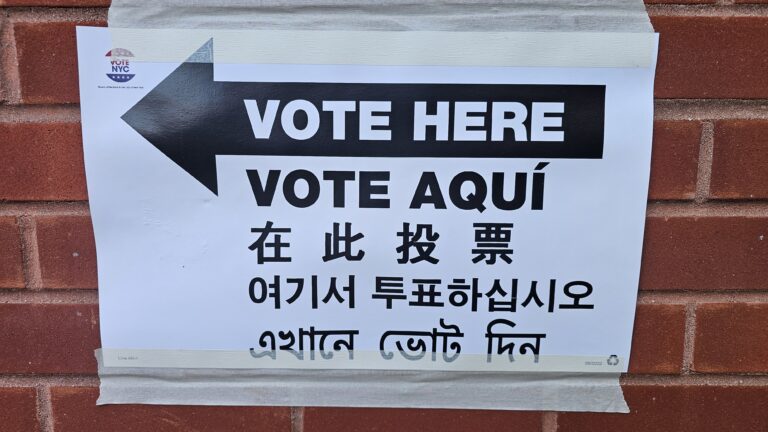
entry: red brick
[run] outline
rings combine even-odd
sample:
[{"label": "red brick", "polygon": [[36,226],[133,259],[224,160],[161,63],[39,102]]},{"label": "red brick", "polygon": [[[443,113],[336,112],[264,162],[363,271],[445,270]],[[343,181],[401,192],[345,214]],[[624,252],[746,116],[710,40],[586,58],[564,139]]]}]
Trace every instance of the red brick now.
[{"label": "red brick", "polygon": [[0,429],[4,432],[33,432],[41,430],[37,419],[36,400],[36,393],[34,388],[0,388]]},{"label": "red brick", "polygon": [[704,304],[697,307],[696,314],[696,336],[694,346],[694,357],[693,370],[700,372],[731,373],[735,372],[752,373],[768,373],[768,304],[734,304]]},{"label": "red brick", "polygon": [[87,199],[84,172],[83,154],[80,125],[76,123],[0,123],[0,138],[4,162],[0,166],[0,200],[26,200],[67,201]]},{"label": "red brick", "polygon": [[711,184],[710,189],[712,197],[731,199],[745,199],[768,198],[768,120],[728,120],[716,122],[715,129]]},{"label": "red brick", "polygon": [[0,304],[0,368],[0,373],[11,373],[18,374],[31,373],[48,374],[52,373],[79,374],[96,372],[96,364],[93,352],[99,345],[97,309],[96,305],[74,304]]},{"label": "red brick", "polygon": [[768,283],[768,217],[666,217],[656,216],[647,218],[640,282],[641,289],[656,290],[684,289],[689,290],[705,290],[766,289]]},{"label": "red brick", "polygon": [[695,194],[698,156],[702,130],[701,122],[693,121],[655,121],[654,126],[653,151],[651,161],[651,172],[649,192],[649,199],[653,200],[680,199],[692,199]]},{"label": "red brick", "polygon": [[536,412],[428,409],[391,409],[369,408],[306,408],[304,414],[304,432],[403,432],[416,431],[420,432],[485,431],[516,430],[516,432],[541,431],[541,414]]},{"label": "red brick", "polygon": [[102,431],[117,432],[143,432],[147,431],[158,432],[187,431],[203,432],[208,431],[291,431],[290,409],[283,407],[233,407],[185,406],[117,405],[95,406],[98,393],[97,388],[55,387],[52,390],[52,411],[54,422],[54,429],[58,432]]},{"label": "red brick", "polygon": [[657,98],[732,98],[759,99],[768,97],[768,36],[768,17],[758,16],[719,17],[715,16],[659,16],[651,18],[654,27],[660,34],[660,42],[655,93]]},{"label": "red brick", "polygon": [[36,218],[38,244],[42,279],[43,288],[96,288],[97,284],[95,244],[90,219],[86,216],[48,216]]},{"label": "red brick", "polygon": [[681,371],[685,330],[685,307],[681,305],[660,305],[642,304],[637,306],[629,369],[629,373],[644,374],[676,374]]},{"label": "red brick", "polygon": [[24,288],[24,282],[20,235],[19,227],[17,226],[16,219],[12,217],[0,217],[0,288]]},{"label": "red brick", "polygon": [[657,432],[661,431],[688,432],[763,432],[768,430],[768,387],[762,386],[749,387],[703,386],[643,386],[623,386],[624,394],[631,411],[629,414],[579,413],[566,413],[558,415],[558,432],[630,431],[635,432]]},{"label": "red brick", "polygon": [[16,43],[22,102],[27,103],[43,104],[48,103],[75,103],[79,102],[75,29],[75,25],[105,26],[105,22],[83,21],[75,22],[57,22],[33,23],[23,22],[14,24],[13,29]]}]

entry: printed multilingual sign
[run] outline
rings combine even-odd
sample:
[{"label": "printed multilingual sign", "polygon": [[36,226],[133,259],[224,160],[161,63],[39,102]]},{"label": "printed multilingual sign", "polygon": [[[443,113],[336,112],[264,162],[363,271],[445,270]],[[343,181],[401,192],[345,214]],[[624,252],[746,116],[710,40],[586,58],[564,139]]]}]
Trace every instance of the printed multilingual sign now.
[{"label": "printed multilingual sign", "polygon": [[[650,158],[652,65],[628,73],[626,68],[457,66],[435,65],[341,65],[263,64],[251,61],[223,65],[199,59],[216,52],[215,36],[184,62],[141,62],[141,47],[114,48],[107,29],[78,29],[86,165],[99,262],[100,301],[105,365],[118,366],[344,369],[566,371],[626,371],[631,341]],[[119,54],[120,78],[104,72],[104,52]]]}]

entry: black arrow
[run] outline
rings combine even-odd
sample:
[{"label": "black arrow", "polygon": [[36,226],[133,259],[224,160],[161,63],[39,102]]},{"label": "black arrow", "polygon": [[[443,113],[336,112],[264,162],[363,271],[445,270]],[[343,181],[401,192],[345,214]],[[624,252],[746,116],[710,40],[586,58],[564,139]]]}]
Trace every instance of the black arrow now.
[{"label": "black arrow", "polygon": [[[429,84],[381,84],[249,82],[219,82],[213,80],[212,41],[210,40],[123,115],[122,119],[165,155],[217,195],[216,155],[354,156],[369,157],[571,158],[602,158],[605,86],[592,85]],[[426,141],[413,141],[414,101],[424,101],[434,111],[437,101],[515,101],[529,106],[533,102],[565,102],[567,110],[562,119],[566,142],[516,142],[510,129],[505,142],[490,142],[435,141],[434,128],[429,128]],[[281,100],[281,109],[289,100],[306,99],[317,106],[321,116],[320,127],[314,137],[301,141],[292,139],[282,130],[278,114],[269,139],[258,139],[254,136],[244,103],[245,99],[256,100],[263,113],[267,100]],[[361,141],[358,136],[359,120],[357,113],[349,113],[346,118],[346,140],[333,140],[331,112],[320,112],[323,100],[374,101],[391,101],[390,125],[391,141]],[[297,126],[301,128],[307,120],[296,115]],[[490,125],[490,114],[485,114],[485,124]],[[530,131],[530,115],[525,124]]]}]

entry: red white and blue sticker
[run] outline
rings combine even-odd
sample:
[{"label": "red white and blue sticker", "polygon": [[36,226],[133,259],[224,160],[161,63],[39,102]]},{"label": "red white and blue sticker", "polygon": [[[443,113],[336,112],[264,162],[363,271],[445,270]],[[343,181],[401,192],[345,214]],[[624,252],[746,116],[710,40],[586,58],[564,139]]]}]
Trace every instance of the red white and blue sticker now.
[{"label": "red white and blue sticker", "polygon": [[129,81],[136,75],[131,72],[131,66],[130,59],[135,56],[130,50],[122,48],[114,48],[105,54],[109,61],[109,73],[106,74],[111,80],[120,83],[124,83]]}]

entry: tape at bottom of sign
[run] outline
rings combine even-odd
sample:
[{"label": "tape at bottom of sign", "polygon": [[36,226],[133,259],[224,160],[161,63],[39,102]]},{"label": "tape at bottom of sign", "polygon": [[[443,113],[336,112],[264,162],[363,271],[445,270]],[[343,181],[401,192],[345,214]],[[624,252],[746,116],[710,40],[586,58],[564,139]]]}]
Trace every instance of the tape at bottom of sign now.
[{"label": "tape at bottom of sign", "polygon": [[430,371],[237,369],[147,368],[104,367],[101,350],[96,350],[100,383],[100,394],[97,404],[221,405],[322,406],[426,408],[513,410],[554,410],[558,411],[629,412],[620,387],[618,373],[542,373]]}]

